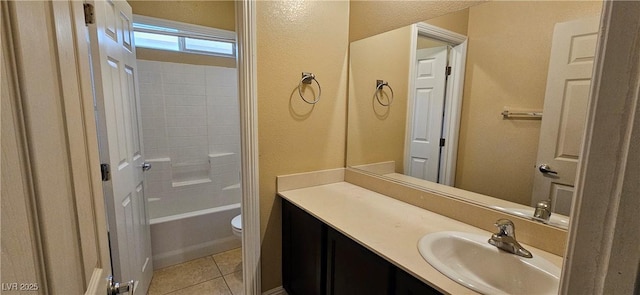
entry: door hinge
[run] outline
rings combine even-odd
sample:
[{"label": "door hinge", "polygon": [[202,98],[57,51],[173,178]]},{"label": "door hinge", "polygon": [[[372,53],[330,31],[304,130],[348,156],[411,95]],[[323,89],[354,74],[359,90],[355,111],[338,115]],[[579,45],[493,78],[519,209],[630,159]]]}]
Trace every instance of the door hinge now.
[{"label": "door hinge", "polygon": [[95,23],[94,8],[93,4],[85,3],[83,4],[84,10],[85,25],[93,24]]},{"label": "door hinge", "polygon": [[109,181],[110,179],[110,165],[108,164],[101,164],[100,167],[101,173],[101,177],[102,181]]},{"label": "door hinge", "polygon": [[451,75],[452,68],[450,67],[452,66],[447,66],[445,70],[445,74],[448,76]]},{"label": "door hinge", "polygon": [[442,147],[446,146],[445,145],[445,138],[440,138],[439,146]]}]

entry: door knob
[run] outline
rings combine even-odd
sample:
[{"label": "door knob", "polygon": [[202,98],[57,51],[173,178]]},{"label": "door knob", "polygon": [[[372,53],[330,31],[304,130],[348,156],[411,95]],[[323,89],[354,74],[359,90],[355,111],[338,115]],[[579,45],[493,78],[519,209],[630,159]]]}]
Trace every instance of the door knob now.
[{"label": "door knob", "polygon": [[543,164],[539,166],[539,171],[543,173],[544,174],[552,174],[556,175],[559,174],[555,171],[551,170],[550,166],[547,164]]},{"label": "door knob", "polygon": [[141,167],[143,171],[147,171],[151,169],[152,167],[151,163],[147,162],[144,162],[143,164],[138,167]]}]

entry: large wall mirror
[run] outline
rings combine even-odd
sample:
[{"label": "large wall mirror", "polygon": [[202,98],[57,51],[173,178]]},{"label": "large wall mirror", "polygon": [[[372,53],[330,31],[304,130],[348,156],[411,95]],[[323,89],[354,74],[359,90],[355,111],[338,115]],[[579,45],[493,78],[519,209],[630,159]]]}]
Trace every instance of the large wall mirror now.
[{"label": "large wall mirror", "polygon": [[577,165],[581,149],[602,3],[598,1],[497,1],[482,3],[461,11],[352,42],[350,48],[348,136],[347,145],[347,166],[432,190],[525,217],[533,217],[535,205],[548,204],[552,213],[548,224],[566,228],[571,205]]}]

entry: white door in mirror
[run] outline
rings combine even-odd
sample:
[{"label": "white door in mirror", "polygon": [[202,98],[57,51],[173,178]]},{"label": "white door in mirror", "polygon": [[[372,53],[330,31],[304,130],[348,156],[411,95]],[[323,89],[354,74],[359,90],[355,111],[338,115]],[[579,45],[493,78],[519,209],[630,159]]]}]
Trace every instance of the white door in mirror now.
[{"label": "white door in mirror", "polygon": [[582,146],[582,139],[585,126],[593,64],[598,32],[599,18],[590,18],[556,24],[554,31],[549,67],[540,135],[531,204],[533,206],[540,201],[550,199],[552,211],[566,215],[570,214],[574,183],[577,170],[577,164]]},{"label": "white door in mirror", "polygon": [[413,105],[411,113],[411,121],[409,161],[408,174],[414,177],[431,181],[438,182],[438,173],[440,157],[440,141],[442,129],[447,60],[447,46],[416,50],[416,57],[415,88],[413,92]]}]

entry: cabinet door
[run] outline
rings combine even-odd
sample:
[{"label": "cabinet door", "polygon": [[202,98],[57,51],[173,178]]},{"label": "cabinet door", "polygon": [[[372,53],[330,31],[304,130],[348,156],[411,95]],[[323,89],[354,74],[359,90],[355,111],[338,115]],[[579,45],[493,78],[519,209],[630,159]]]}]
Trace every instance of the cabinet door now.
[{"label": "cabinet door", "polygon": [[326,244],[326,226],[321,222],[302,210],[285,200],[283,200],[282,224],[283,274],[283,286],[289,295],[316,295],[326,294],[324,276],[325,272],[326,252],[324,248]]},{"label": "cabinet door", "polygon": [[398,295],[433,295],[442,294],[416,278],[410,275],[404,271],[396,267],[395,290],[393,294]]},{"label": "cabinet door", "polygon": [[365,295],[390,294],[392,290],[390,283],[393,278],[393,266],[385,260],[362,246],[333,229],[329,228],[327,234],[327,239],[328,243],[327,250],[327,288],[328,294],[335,295]]}]

